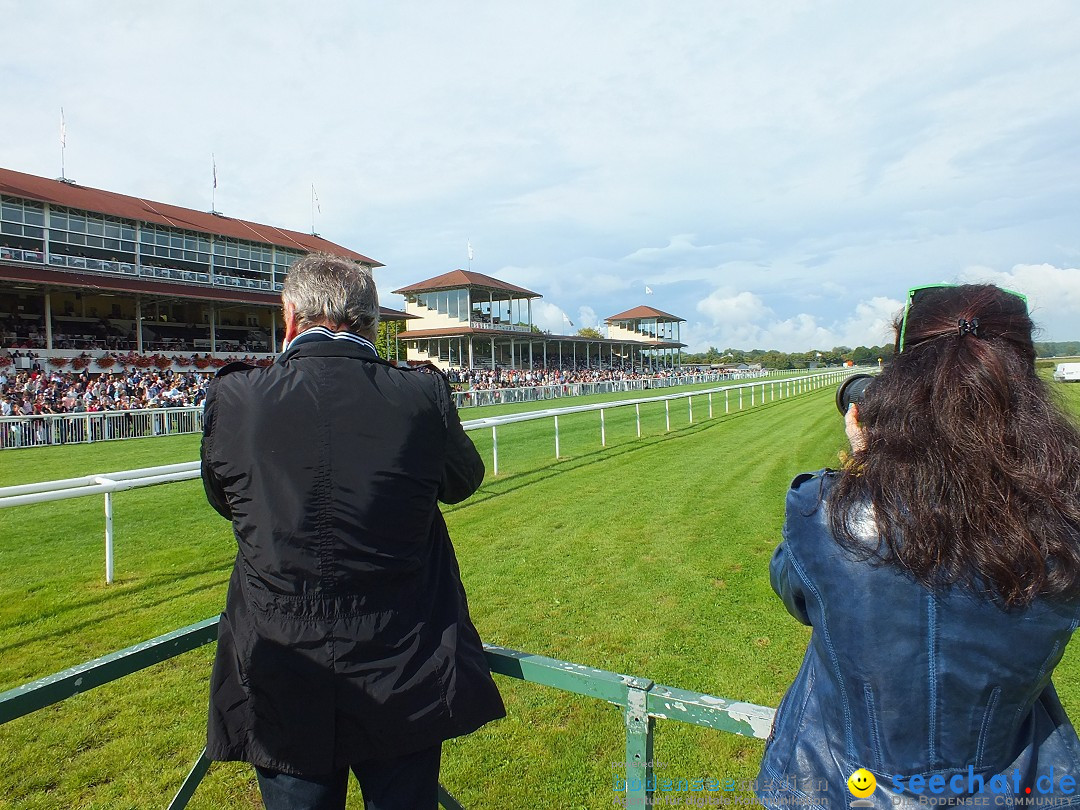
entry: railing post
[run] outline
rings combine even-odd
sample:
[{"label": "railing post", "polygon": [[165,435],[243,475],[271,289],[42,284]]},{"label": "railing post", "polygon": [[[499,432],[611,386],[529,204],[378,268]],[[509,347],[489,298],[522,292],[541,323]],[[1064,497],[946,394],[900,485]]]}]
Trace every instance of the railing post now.
[{"label": "railing post", "polygon": [[712,391],[708,395],[709,419],[713,419],[713,406]]},{"label": "railing post", "polygon": [[751,399],[751,407],[755,407],[755,387],[752,383],[750,387]]},{"label": "railing post", "polygon": [[637,437],[640,438],[641,436],[641,429],[640,408],[640,404],[635,404],[636,420]]},{"label": "railing post", "polygon": [[725,414],[730,413],[729,400],[729,392],[726,388],[724,392],[725,394]]},{"label": "railing post", "polygon": [[206,755],[205,747],[170,804],[167,810],[182,810],[187,807],[189,801],[210,767],[211,762]]},{"label": "railing post", "polygon": [[671,429],[670,424],[670,400],[665,399],[666,425],[666,432],[670,432]]},{"label": "railing post", "polygon": [[493,474],[498,475],[498,453],[497,430],[496,426],[492,425],[493,452]]},{"label": "railing post", "polygon": [[606,437],[605,416],[605,412],[602,407],[600,410],[600,416],[601,436],[602,446],[606,446]]},{"label": "railing post", "polygon": [[743,393],[744,389],[740,385],[739,392],[739,410],[741,411],[743,408]]},{"label": "railing post", "polygon": [[692,425],[693,421],[693,415],[692,396],[688,396],[689,421]]},{"label": "railing post", "polygon": [[106,584],[112,584],[114,577],[113,531],[112,498],[112,492],[107,492],[104,494],[105,502],[105,560]]},{"label": "railing post", "polygon": [[654,720],[649,714],[647,708],[647,694],[654,684],[649,679],[629,678],[625,716],[626,732],[626,806],[646,808],[652,805],[655,784],[653,771],[654,729]]},{"label": "railing post", "polygon": [[560,445],[559,422],[558,415],[554,415],[555,441],[555,457],[557,461],[560,456]]}]

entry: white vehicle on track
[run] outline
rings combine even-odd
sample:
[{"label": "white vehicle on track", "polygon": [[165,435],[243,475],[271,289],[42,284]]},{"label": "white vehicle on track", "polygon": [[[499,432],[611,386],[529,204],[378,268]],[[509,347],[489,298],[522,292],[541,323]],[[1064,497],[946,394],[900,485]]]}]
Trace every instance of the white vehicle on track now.
[{"label": "white vehicle on track", "polygon": [[1053,375],[1054,379],[1061,382],[1080,382],[1080,363],[1059,363]]}]

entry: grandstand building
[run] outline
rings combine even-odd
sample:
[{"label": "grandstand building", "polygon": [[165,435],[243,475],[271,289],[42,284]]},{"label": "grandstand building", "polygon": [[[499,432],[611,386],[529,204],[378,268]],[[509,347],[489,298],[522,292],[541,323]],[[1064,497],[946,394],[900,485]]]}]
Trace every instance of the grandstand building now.
[{"label": "grandstand building", "polygon": [[[0,349],[30,350],[44,358],[115,352],[268,356],[281,349],[280,291],[290,265],[299,258],[317,250],[348,258],[374,269],[383,264],[318,236],[191,209],[0,168]],[[539,365],[563,368],[615,366],[651,369],[681,365],[680,318],[645,306],[606,319],[608,338],[544,333],[533,324],[532,303],[540,294],[480,273],[456,270],[394,291],[405,297],[405,312],[383,307],[381,314],[411,361],[430,361],[444,368],[527,368]]]},{"label": "grandstand building", "polygon": [[[110,192],[0,168],[0,345],[55,351],[102,350],[174,352],[182,349],[225,354],[254,354],[274,352],[281,346],[280,291],[290,264],[315,250],[346,257],[375,269],[381,263],[318,236]],[[383,310],[384,319],[405,317],[395,310]]]},{"label": "grandstand building", "polygon": [[405,311],[411,318],[397,337],[406,347],[409,361],[429,361],[445,368],[528,368],[538,365],[562,368],[616,366],[653,369],[681,365],[680,325],[683,319],[648,307],[639,307],[607,319],[608,338],[599,338],[576,335],[554,335],[542,332],[532,321],[532,301],[543,297],[537,293],[477,272],[458,269],[393,291],[405,297]]}]

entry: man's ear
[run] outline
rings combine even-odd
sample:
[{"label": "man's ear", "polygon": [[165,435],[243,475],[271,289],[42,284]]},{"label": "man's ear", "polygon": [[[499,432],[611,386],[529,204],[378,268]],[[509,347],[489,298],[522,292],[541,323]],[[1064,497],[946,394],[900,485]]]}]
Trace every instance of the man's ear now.
[{"label": "man's ear", "polygon": [[298,334],[296,310],[295,305],[290,302],[283,302],[283,315],[285,332],[284,339],[286,343],[291,342]]}]

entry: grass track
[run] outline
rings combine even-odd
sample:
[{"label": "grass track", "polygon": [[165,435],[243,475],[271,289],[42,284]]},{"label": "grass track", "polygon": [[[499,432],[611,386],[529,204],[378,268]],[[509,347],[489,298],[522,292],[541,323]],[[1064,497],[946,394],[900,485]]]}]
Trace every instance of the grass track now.
[{"label": "grass track", "polygon": [[[599,446],[599,414],[560,418],[562,460],[554,464],[551,420],[500,428],[500,470],[469,502],[445,509],[477,626],[489,642],[655,679],[662,683],[775,706],[798,667],[809,631],[790,619],[768,586],[767,562],[780,533],[783,492],[794,473],[833,464],[844,437],[829,388],[809,395],[723,416],[714,400],[714,420],[688,425],[684,405],[672,405],[672,433],[664,435],[664,405],[642,406],[643,439],[637,440],[632,408],[607,411],[607,449]],[[118,494],[114,501],[118,584],[104,587],[101,498],[85,498],[5,511],[0,551],[0,690],[218,613],[235,547],[227,525],[206,505],[198,481]],[[140,808],[165,806],[203,744],[211,649],[205,648],[0,727],[0,808]],[[510,716],[444,748],[443,782],[470,808],[611,807],[611,763],[623,759],[621,715],[606,704],[499,677]],[[6,451],[0,456],[0,485],[195,459],[197,437],[170,437],[75,447]],[[655,757],[671,777],[753,778],[762,743],[672,722],[659,722]],[[190,807],[260,807],[250,768],[216,763]],[[1067,708],[1080,709],[1080,662],[1070,649],[1055,679]],[[1080,411],[1080,385],[1063,391],[1075,413]],[[490,430],[472,434],[490,462]],[[350,808],[362,807],[359,796],[350,794]],[[696,420],[708,412],[695,401]]]}]

